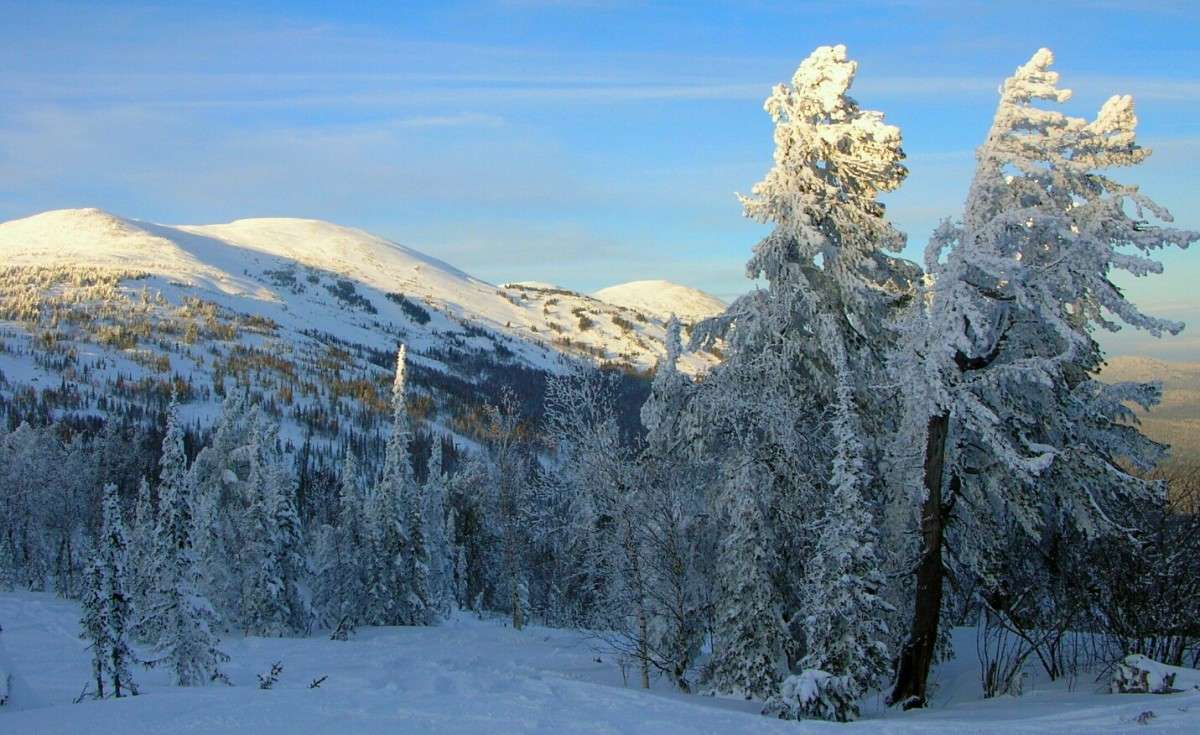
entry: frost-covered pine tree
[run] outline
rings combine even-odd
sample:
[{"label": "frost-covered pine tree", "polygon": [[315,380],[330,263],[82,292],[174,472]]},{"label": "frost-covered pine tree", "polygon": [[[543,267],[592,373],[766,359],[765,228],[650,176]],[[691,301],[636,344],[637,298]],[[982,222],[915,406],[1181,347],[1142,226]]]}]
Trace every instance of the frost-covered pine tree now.
[{"label": "frost-covered pine tree", "polygon": [[240,615],[245,634],[283,636],[288,630],[288,609],[285,592],[284,575],[280,567],[279,552],[281,544],[274,522],[269,474],[268,469],[256,460],[248,480],[252,494],[244,525],[248,545],[243,555],[244,572]]},{"label": "frost-covered pine tree", "polygon": [[1118,458],[1152,464],[1159,451],[1132,426],[1122,401],[1150,404],[1157,396],[1152,386],[1102,385],[1092,376],[1103,360],[1093,330],[1116,330],[1121,323],[1157,334],[1178,332],[1183,325],[1142,314],[1110,279],[1114,270],[1141,276],[1162,271],[1149,254],[1167,246],[1186,247],[1200,235],[1152,223],[1171,221],[1169,214],[1131,186],[1109,177],[1112,169],[1139,164],[1150,152],[1137,145],[1132,99],[1112,96],[1091,122],[1037,104],[1067,102],[1071,93],[1058,88],[1050,51],[1042,49],[1005,81],[992,127],[977,154],[977,165],[961,223],[945,222],[930,240],[925,265],[935,281],[928,296],[915,302],[921,317],[910,322],[900,376],[924,400],[910,406],[921,483],[909,486],[921,539],[912,622],[890,702],[923,707],[929,670],[937,644],[947,538],[955,538],[955,561],[968,574],[980,574],[991,551],[984,542],[998,538],[996,508],[1004,508],[1024,532],[1035,535],[1052,504],[1089,535],[1120,525],[1121,507],[1155,501],[1157,487],[1122,470]]},{"label": "frost-covered pine tree", "polygon": [[383,471],[371,497],[368,515],[370,522],[370,549],[368,561],[368,577],[369,621],[375,625],[413,624],[417,616],[411,584],[412,567],[405,500],[414,496],[409,487],[415,483],[409,452],[411,431],[406,402],[405,370],[406,348],[401,344],[397,356],[397,363],[392,393],[392,426],[386,447]]},{"label": "frost-covered pine tree", "polygon": [[[764,588],[746,594],[754,601],[782,597],[784,620],[793,620],[811,593],[807,571],[815,542],[810,529],[838,509],[827,505],[836,498],[839,456],[844,463],[846,446],[828,420],[827,407],[836,406],[863,428],[861,455],[869,463],[882,451],[874,440],[891,412],[884,410],[882,357],[891,339],[887,316],[902,303],[916,272],[885,252],[901,248],[905,237],[887,221],[879,195],[898,188],[906,175],[899,129],[884,123],[882,113],[862,109],[847,94],[857,69],[842,46],[818,48],[798,66],[790,85],[776,85],[764,106],[775,124],[774,166],[742,201],[746,215],[775,226],[756,246],[746,271],[751,278],[765,278],[769,286],[738,299],[725,314],[698,327],[692,341],[703,345],[724,334],[728,357],[703,384],[696,408],[709,452],[724,458],[726,482],[747,485],[742,467],[755,467],[754,484],[739,491],[755,493],[773,530],[781,569]],[[746,638],[737,611],[727,610],[717,617],[717,643]],[[735,559],[754,556],[755,546],[739,551],[729,548],[732,539],[750,540],[744,532],[722,540],[722,553]],[[747,580],[725,580],[723,574],[738,574],[737,565],[725,563],[717,580],[724,590],[747,584]],[[718,495],[727,505],[718,512],[744,511],[735,493],[727,489]],[[868,512],[876,502],[865,485],[857,490]],[[752,667],[764,654],[755,647],[741,666]],[[789,659],[800,646],[789,641]],[[733,628],[720,630],[723,619]],[[719,600],[718,606],[739,603]]]},{"label": "frost-covered pine tree", "polygon": [[720,637],[707,673],[706,689],[711,692],[762,700],[768,699],[775,694],[787,670],[786,641],[788,634],[777,589],[771,579],[778,566],[774,537],[765,517],[751,466],[741,468],[735,482],[728,485],[730,511],[729,524],[721,541],[717,566],[718,583],[714,627]]},{"label": "frost-covered pine tree", "polygon": [[200,450],[190,470],[191,480],[195,489],[196,522],[196,552],[201,566],[203,591],[213,604],[225,625],[233,628],[242,622],[240,609],[245,582],[243,556],[245,549],[257,541],[257,537],[246,535],[245,509],[258,491],[248,485],[251,463],[256,453],[252,419],[255,414],[247,409],[245,394],[237,391],[226,398],[209,444]]},{"label": "frost-covered pine tree", "polygon": [[403,509],[409,542],[407,556],[409,567],[410,623],[416,625],[430,625],[437,621],[439,605],[433,579],[433,554],[430,543],[430,509],[425,492],[425,486],[410,477],[402,497]]},{"label": "frost-covered pine tree", "polygon": [[444,471],[443,440],[439,437],[434,437],[424,494],[424,514],[430,561],[430,582],[431,598],[438,617],[443,618],[448,616],[455,600],[454,582],[457,553],[452,535],[455,525],[453,510],[449,505],[448,492],[448,480]]},{"label": "frost-covered pine tree", "polygon": [[[143,475],[139,480],[135,502],[130,549],[130,597],[133,607],[140,615],[151,603],[151,594],[155,572],[157,547],[155,534],[156,516],[150,483]],[[134,632],[139,637],[144,637],[138,628],[139,623],[135,621]]]},{"label": "frost-covered pine tree", "polygon": [[95,558],[87,567],[84,594],[81,604],[82,612],[80,638],[89,643],[88,648],[91,652],[91,666],[96,698],[105,698],[105,683],[108,678],[109,656],[109,634],[105,608],[106,586],[105,570],[99,558]]},{"label": "frost-covered pine tree", "polygon": [[[839,374],[833,431],[837,443],[833,465],[830,495],[826,498],[815,550],[808,568],[805,590],[804,630],[807,652],[799,665],[801,672],[784,681],[780,695],[769,703],[766,710],[783,718],[799,719],[816,718],[845,722],[859,717],[858,700],[890,674],[889,632],[885,621],[892,607],[879,596],[883,583],[875,548],[874,522],[862,494],[868,479],[859,425],[852,407],[848,366],[835,337],[826,335],[832,359]],[[828,332],[833,326],[827,322],[822,328]]]},{"label": "frost-covered pine tree", "polygon": [[7,539],[0,539],[0,590],[6,591],[10,591],[15,587],[17,579],[16,568],[16,563],[11,545],[8,543]]},{"label": "frost-covered pine tree", "polygon": [[505,598],[502,604],[510,610],[513,629],[521,630],[529,621],[529,594],[525,556],[528,539],[526,524],[526,507],[524,502],[529,464],[522,441],[520,427],[521,418],[515,397],[510,391],[505,391],[498,404],[486,406],[488,419],[487,442],[491,460],[494,518],[499,530],[499,569],[494,570]]},{"label": "frost-covered pine tree", "polygon": [[628,498],[636,525],[647,582],[645,586],[649,637],[648,646],[654,666],[667,675],[679,690],[691,692],[690,672],[702,646],[710,605],[713,550],[712,527],[707,521],[705,493],[709,486],[710,468],[690,450],[696,433],[685,407],[694,393],[692,380],[678,370],[677,363],[682,351],[680,321],[673,316],[667,322],[664,357],[655,371],[650,393],[640,412],[647,439],[638,458],[643,487]]},{"label": "frost-covered pine tree", "polygon": [[337,639],[346,640],[364,619],[367,605],[365,570],[368,537],[361,474],[356,455],[347,449],[340,471],[338,483],[338,504],[336,525],[327,532],[324,553],[319,560],[316,578],[317,588],[317,607],[325,614],[325,623],[332,628]]},{"label": "frost-covered pine tree", "polygon": [[307,562],[303,552],[302,531],[294,500],[295,488],[285,457],[278,451],[278,426],[258,410],[254,419],[255,449],[250,471],[249,490],[252,500],[247,514],[249,549],[245,557],[246,565],[242,615],[246,631],[264,635],[286,635],[306,632],[310,623],[310,610],[301,590],[306,581]]},{"label": "frost-covered pine tree", "polygon": [[[300,634],[307,633],[311,626],[312,614],[307,595],[308,581],[310,572],[306,551],[304,532],[297,508],[297,489],[290,458],[280,452],[276,448],[272,453],[267,479],[270,490],[272,518],[278,541],[278,558],[284,581],[284,598],[287,603],[287,621],[291,632]],[[278,425],[273,423],[267,439],[269,446],[277,445]]]},{"label": "frost-covered pine tree", "polygon": [[187,464],[177,402],[173,398],[169,407],[160,463],[158,519],[155,532],[157,551],[154,580],[147,609],[143,611],[143,623],[140,627],[154,646],[155,657],[148,665],[168,667],[177,686],[192,686],[227,680],[219,665],[229,659],[220,649],[216,629],[219,623],[215,610],[201,591],[199,568],[193,542],[194,514],[191,484],[188,480]]},{"label": "frost-covered pine tree", "polygon": [[686,420],[684,405],[688,399],[691,380],[678,370],[678,361],[683,349],[681,341],[681,322],[673,315],[667,321],[665,339],[665,353],[654,374],[649,395],[640,412],[641,421],[647,432],[646,448],[649,455],[666,459],[681,455],[688,436],[681,423]]},{"label": "frost-covered pine tree", "polygon": [[119,698],[127,694],[137,694],[137,688],[130,671],[130,665],[136,660],[129,642],[132,614],[128,586],[127,556],[129,546],[116,486],[108,483],[103,490],[101,527],[88,573],[89,583],[83,602],[83,637],[89,641],[93,657],[93,674],[96,680],[96,696],[103,699],[107,680],[113,696]]}]

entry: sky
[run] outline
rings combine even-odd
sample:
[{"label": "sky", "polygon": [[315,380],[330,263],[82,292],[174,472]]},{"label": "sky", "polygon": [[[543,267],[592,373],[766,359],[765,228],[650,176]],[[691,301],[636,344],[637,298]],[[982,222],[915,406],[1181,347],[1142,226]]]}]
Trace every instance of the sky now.
[{"label": "sky", "polygon": [[[766,227],[743,218],[734,193],[747,192],[771,166],[771,123],[761,102],[815,46],[842,42],[860,65],[851,95],[902,128],[910,175],[901,190],[886,197],[890,217],[908,236],[907,256],[917,259],[937,221],[961,212],[977,146],[990,123],[999,83],[1041,46],[1053,49],[1063,85],[1076,93],[1064,110],[1087,117],[1112,93],[1135,96],[1140,141],[1156,152],[1144,166],[1117,174],[1174,212],[1177,225],[1200,229],[1200,4],[1152,0],[1056,0],[992,2],[961,0],[667,2],[649,3],[597,0],[510,0],[422,3],[213,2],[107,3],[0,2],[0,221],[55,208],[94,206],[128,217],[171,224],[210,223],[259,216],[311,217],[359,227],[433,255],[489,281],[539,280],[587,291],[630,280],[662,278],[700,288],[728,300],[750,288],[743,265]],[[1163,254],[1164,276],[1116,280],[1146,312],[1192,323],[1180,336],[1157,340],[1127,330],[1102,340],[1110,352],[1200,362],[1200,254],[1194,251]]]}]

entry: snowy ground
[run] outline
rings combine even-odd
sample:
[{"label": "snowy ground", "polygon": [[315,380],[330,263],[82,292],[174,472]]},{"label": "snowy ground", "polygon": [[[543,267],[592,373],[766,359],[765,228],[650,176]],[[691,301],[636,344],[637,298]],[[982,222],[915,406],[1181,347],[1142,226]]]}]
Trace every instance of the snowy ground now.
[{"label": "snowy ground", "polygon": [[[3,735],[69,733],[238,733],[302,735],[313,733],[554,733],[710,733],[714,734],[839,732],[906,733],[1002,733],[1200,732],[1200,694],[1156,695],[1114,695],[1094,693],[1090,680],[1075,691],[1033,685],[1025,697],[979,700],[977,663],[965,654],[975,651],[973,633],[964,630],[960,647],[964,657],[938,671],[939,691],[934,709],[910,713],[883,711],[877,701],[868,703],[868,718],[852,725],[784,722],[758,716],[752,703],[625,688],[614,658],[594,652],[590,640],[577,633],[534,628],[517,633],[499,621],[460,616],[440,627],[366,629],[353,640],[232,638],[225,643],[232,660],[226,668],[236,686],[183,689],[167,686],[166,673],[139,671],[142,697],[71,704],[89,677],[88,657],[78,637],[78,606],[46,594],[0,593],[0,668],[10,664],[17,674],[13,708],[0,709],[0,731]],[[256,674],[266,672],[273,661],[283,662],[282,678],[270,692],[257,689]],[[1147,725],[1136,724],[1139,713],[1155,713]],[[329,676],[318,690],[307,687],[318,676]]]}]

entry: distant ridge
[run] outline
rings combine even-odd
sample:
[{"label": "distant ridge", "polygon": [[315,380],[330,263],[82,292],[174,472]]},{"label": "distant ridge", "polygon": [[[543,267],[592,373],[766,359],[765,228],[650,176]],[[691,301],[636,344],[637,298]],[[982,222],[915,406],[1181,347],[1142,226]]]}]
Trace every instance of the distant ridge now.
[{"label": "distant ridge", "polygon": [[604,302],[649,313],[666,320],[673,314],[685,322],[692,323],[722,313],[727,306],[723,301],[700,290],[663,280],[638,280],[608,287],[592,293],[595,298]]}]

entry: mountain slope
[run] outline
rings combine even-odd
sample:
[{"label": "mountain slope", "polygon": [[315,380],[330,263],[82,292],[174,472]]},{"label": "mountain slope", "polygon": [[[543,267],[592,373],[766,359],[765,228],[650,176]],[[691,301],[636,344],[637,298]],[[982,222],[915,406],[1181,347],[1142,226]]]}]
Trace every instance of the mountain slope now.
[{"label": "mountain slope", "polygon": [[[172,387],[184,393],[196,414],[209,415],[226,391],[240,386],[292,423],[297,434],[336,437],[376,431],[376,420],[385,413],[394,350],[401,341],[408,345],[415,384],[430,415],[447,429],[468,433],[479,402],[493,400],[501,385],[515,385],[523,400],[536,402],[545,374],[561,372],[582,359],[642,372],[652,368],[663,353],[664,321],[652,314],[610,305],[571,291],[538,285],[494,286],[432,257],[362,231],[315,220],[249,219],[218,225],[166,226],[119,217],[96,209],[55,211],[0,224],[0,408],[15,405],[26,414],[134,412],[159,404]],[[688,355],[680,368],[695,373],[716,362],[710,354]]]},{"label": "mountain slope", "polygon": [[684,323],[693,323],[721,313],[725,310],[727,304],[712,296],[696,289],[663,280],[642,280],[616,285],[594,292],[593,296],[600,301],[654,315],[661,319],[668,319],[673,313]]}]

